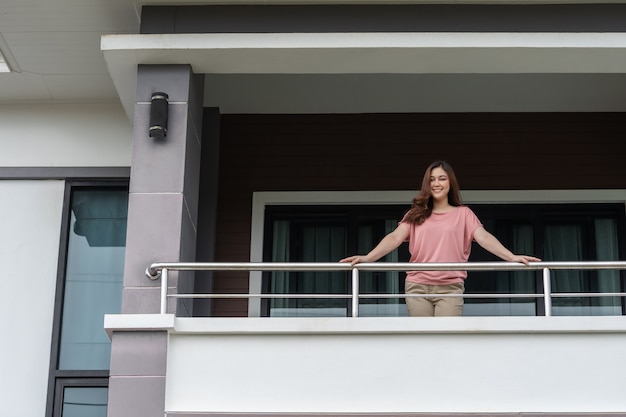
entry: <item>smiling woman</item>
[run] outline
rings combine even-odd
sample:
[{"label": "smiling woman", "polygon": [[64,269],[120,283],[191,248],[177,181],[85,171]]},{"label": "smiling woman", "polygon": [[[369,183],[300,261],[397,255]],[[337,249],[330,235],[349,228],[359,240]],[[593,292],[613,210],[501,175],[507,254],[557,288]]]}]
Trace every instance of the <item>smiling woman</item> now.
[{"label": "smiling woman", "polygon": [[[344,258],[340,262],[349,262],[354,265],[361,262],[374,262],[397,248],[403,241],[409,241],[410,262],[424,263],[429,262],[467,262],[470,255],[472,241],[476,241],[483,248],[504,260],[527,264],[531,261],[539,261],[541,259],[525,255],[515,255],[505,247],[491,233],[487,232],[472,210],[462,205],[458,183],[452,167],[446,161],[436,161],[429,165],[424,175],[420,194],[414,198],[412,207],[403,218],[396,229],[384,237],[377,246],[366,255],[357,255]],[[440,297],[435,294],[455,295],[463,294],[467,271],[408,271],[405,283],[405,294],[414,294],[418,297],[407,297],[406,302],[409,316],[460,316],[463,312],[463,298],[459,296],[450,296]],[[431,293],[432,297],[423,297]]]}]

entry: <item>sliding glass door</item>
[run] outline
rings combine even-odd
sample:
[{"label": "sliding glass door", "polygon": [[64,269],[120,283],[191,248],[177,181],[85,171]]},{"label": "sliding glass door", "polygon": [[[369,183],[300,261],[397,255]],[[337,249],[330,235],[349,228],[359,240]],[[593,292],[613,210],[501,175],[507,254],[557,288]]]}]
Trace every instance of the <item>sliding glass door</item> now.
[{"label": "sliding glass door", "polygon": [[[619,204],[570,204],[554,205],[526,204],[522,205],[470,205],[488,230],[514,252],[535,255],[546,261],[607,261],[624,259],[624,233],[617,232],[624,229],[624,206]],[[408,207],[404,206],[272,206],[267,208],[264,260],[274,262],[336,262],[347,255],[367,253],[388,233],[394,229]],[[288,294],[349,294],[351,290],[350,272],[332,272],[277,272],[264,274],[264,292],[271,294],[286,294],[285,298],[264,300],[263,313],[270,316],[346,316],[351,314],[349,300],[344,298],[289,298]],[[554,292],[562,293],[553,299],[553,315],[623,315],[623,299],[619,297],[580,297],[575,293],[592,292],[609,293],[622,291],[624,287],[624,271],[569,271],[553,271],[552,282]],[[360,300],[359,312],[360,316],[406,316],[406,309],[402,298],[377,298],[376,294],[403,294],[405,272],[361,272],[360,293],[367,296]],[[543,292],[540,271],[488,271],[469,273],[465,288],[468,294],[536,294]],[[466,298],[464,315],[475,316],[544,315],[542,299],[537,297],[511,298]],[[406,244],[378,262],[408,262],[409,256]],[[498,259],[475,244],[469,261],[493,261]]]}]

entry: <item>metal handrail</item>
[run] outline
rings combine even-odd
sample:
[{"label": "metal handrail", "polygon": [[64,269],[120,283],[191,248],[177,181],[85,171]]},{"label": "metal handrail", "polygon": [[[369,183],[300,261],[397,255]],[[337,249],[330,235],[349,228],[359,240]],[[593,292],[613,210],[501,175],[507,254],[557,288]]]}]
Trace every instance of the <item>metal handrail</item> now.
[{"label": "metal handrail", "polygon": [[[532,262],[528,265],[510,262],[429,263],[361,263],[354,265],[347,263],[299,263],[277,262],[236,262],[228,263],[206,262],[163,262],[151,264],[145,271],[147,277],[152,280],[161,279],[161,297],[160,314],[166,314],[168,297],[179,298],[283,298],[343,298],[352,300],[352,316],[358,318],[359,300],[363,298],[392,298],[427,297],[431,294],[359,294],[359,271],[435,271],[440,270],[451,271],[455,270],[468,271],[519,271],[542,270],[543,293],[535,294],[436,294],[439,297],[488,298],[544,298],[545,316],[552,316],[552,297],[605,297],[626,296],[624,292],[600,293],[552,293],[550,270],[626,270],[626,261],[593,261],[589,262]],[[337,271],[352,271],[352,294],[177,294],[168,295],[168,271]]]}]

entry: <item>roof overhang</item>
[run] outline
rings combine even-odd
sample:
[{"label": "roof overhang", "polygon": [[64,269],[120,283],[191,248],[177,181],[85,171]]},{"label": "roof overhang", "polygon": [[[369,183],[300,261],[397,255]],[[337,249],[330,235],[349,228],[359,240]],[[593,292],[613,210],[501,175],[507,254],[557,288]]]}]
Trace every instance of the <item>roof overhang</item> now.
[{"label": "roof overhang", "polygon": [[166,34],[144,35],[106,35],[102,37],[101,46],[111,76],[126,112],[132,118],[135,100],[137,69],[138,64],[190,64],[195,73],[220,74],[487,74],[626,73],[626,33],[264,33],[260,34]]}]

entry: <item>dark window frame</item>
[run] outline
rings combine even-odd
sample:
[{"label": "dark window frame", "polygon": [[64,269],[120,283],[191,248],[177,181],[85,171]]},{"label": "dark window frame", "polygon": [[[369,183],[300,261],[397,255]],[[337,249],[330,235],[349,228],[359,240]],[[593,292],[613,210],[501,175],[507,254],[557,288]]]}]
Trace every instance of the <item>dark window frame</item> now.
[{"label": "dark window frame", "polygon": [[346,204],[328,205],[288,205],[269,205],[265,206],[263,248],[263,261],[267,262],[271,261],[271,254],[269,250],[273,237],[273,233],[272,222],[279,216],[317,216],[316,220],[326,217],[345,218],[348,232],[347,245],[348,254],[356,251],[357,246],[356,237],[356,219],[363,219],[380,217],[380,209],[395,214],[399,222],[403,215],[410,209],[410,205],[404,204],[369,204],[366,206]]},{"label": "dark window frame", "polygon": [[70,378],[66,377],[61,379],[55,384],[54,391],[54,405],[53,416],[62,416],[63,411],[65,388],[71,387],[82,388],[91,388],[95,387],[100,388],[108,388],[108,378],[91,378],[87,377],[83,378],[77,377]]},{"label": "dark window frame", "polygon": [[71,219],[72,195],[75,190],[90,190],[115,189],[129,191],[129,181],[120,179],[108,180],[66,180],[65,185],[60,233],[60,239],[55,291],[53,322],[51,342],[47,397],[45,417],[60,417],[62,410],[63,389],[65,386],[108,387],[109,370],[58,370],[60,348],[60,343],[64,296],[65,292],[65,278],[67,270],[67,264]]}]

